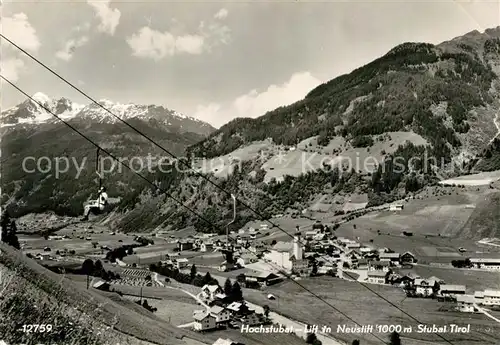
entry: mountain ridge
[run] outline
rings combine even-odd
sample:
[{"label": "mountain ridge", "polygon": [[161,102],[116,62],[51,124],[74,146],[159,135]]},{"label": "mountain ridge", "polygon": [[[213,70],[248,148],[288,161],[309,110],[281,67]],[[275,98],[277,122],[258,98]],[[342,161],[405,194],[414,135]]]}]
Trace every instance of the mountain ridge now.
[{"label": "mountain ridge", "polygon": [[[146,105],[131,103],[123,103],[115,102],[105,99],[98,100],[98,104],[92,102],[86,105],[75,103],[64,97],[58,99],[54,99],[41,92],[37,92],[30,98],[17,105],[2,111],[0,117],[0,127],[10,127],[21,124],[36,125],[50,123],[54,123],[59,121],[49,112],[52,112],[60,117],[64,120],[89,121],[100,123],[117,123],[119,120],[114,116],[117,116],[125,121],[136,118],[146,121],[154,119],[167,126],[171,126],[183,132],[192,132],[203,135],[207,135],[216,129],[210,125],[203,121],[164,107],[155,105]],[[44,107],[51,111],[48,112]]]}]

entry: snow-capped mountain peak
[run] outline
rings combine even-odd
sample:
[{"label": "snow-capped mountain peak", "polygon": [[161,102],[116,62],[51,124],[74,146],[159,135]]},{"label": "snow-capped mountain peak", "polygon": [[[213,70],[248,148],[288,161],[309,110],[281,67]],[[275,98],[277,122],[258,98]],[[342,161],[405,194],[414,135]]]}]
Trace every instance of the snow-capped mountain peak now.
[{"label": "snow-capped mountain peak", "polygon": [[45,94],[41,92],[36,92],[32,97],[33,100],[40,103],[44,105],[47,104],[51,104],[53,101],[50,97]]},{"label": "snow-capped mountain peak", "polygon": [[215,130],[212,126],[200,120],[187,116],[176,111],[155,105],[140,105],[132,103],[120,103],[105,99],[98,100],[98,104],[92,103],[85,106],[74,103],[65,98],[55,99],[41,92],[37,92],[29,99],[18,105],[2,112],[0,116],[1,127],[11,127],[20,124],[27,124],[36,125],[57,122],[58,120],[53,114],[65,120],[72,120],[83,121],[89,123],[101,123],[114,124],[121,120],[137,119],[145,121],[154,121],[182,132],[192,132],[205,135]]}]

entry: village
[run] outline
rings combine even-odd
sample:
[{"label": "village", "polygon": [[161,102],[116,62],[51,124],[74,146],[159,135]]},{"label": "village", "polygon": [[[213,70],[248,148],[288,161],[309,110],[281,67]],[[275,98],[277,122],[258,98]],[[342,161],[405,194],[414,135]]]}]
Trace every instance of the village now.
[{"label": "village", "polygon": [[[184,252],[221,253],[225,260],[208,270],[216,278],[235,277],[234,282],[246,288],[257,289],[277,284],[288,278],[298,280],[323,275],[349,280],[356,280],[361,283],[393,286],[404,291],[408,297],[417,298],[435,299],[437,303],[446,302],[450,311],[469,313],[488,313],[489,309],[496,310],[500,309],[500,290],[487,289],[466,295],[466,286],[454,281],[445,281],[435,276],[423,277],[412,274],[397,274],[399,268],[410,268],[418,264],[418,258],[411,252],[398,253],[388,248],[377,248],[348,238],[335,236],[335,226],[330,227],[318,222],[308,231],[301,231],[297,226],[296,233],[290,241],[272,241],[268,244],[258,240],[269,229],[264,223],[260,229],[250,228],[246,231],[242,230],[229,236],[229,247],[223,238],[206,234],[175,240],[176,246],[166,260],[162,260],[160,265],[179,272],[189,272],[194,264],[191,259],[177,257]],[[193,322],[188,325],[197,331],[206,332],[227,327],[232,328],[251,327],[272,324],[269,314],[269,309],[263,308],[258,312],[240,297],[235,299],[214,279],[214,284],[204,284],[196,298],[205,309],[193,312]],[[489,271],[492,275],[500,271],[500,259],[470,258],[453,265],[461,265],[462,269]],[[118,260],[120,265],[129,266],[122,261]],[[273,300],[274,296],[269,294],[268,299]]]},{"label": "village", "polygon": [[[427,266],[413,250],[397,251],[387,247],[378,248],[371,240],[363,241],[358,237],[338,236],[339,222],[324,222],[317,220],[303,225],[298,218],[294,218],[295,230],[285,234],[276,231],[263,222],[255,222],[250,226],[223,235],[202,233],[174,236],[170,233],[138,234],[107,233],[93,229],[84,228],[60,231],[44,240],[22,241],[25,252],[45,265],[56,266],[75,261],[80,268],[84,260],[101,260],[105,275],[93,274],[89,286],[96,290],[113,291],[140,298],[140,304],[151,311],[155,311],[155,297],[161,289],[179,289],[195,301],[189,318],[176,326],[191,329],[197,332],[218,334],[227,329],[239,330],[280,325],[287,327],[296,321],[284,317],[268,306],[279,303],[279,296],[266,291],[270,286],[280,290],[281,283],[291,279],[300,282],[322,277],[341,280],[369,285],[378,285],[400,290],[409,298],[433,301],[448,312],[475,313],[497,320],[489,311],[500,311],[500,291],[496,284],[474,291],[459,279],[442,279],[435,275],[406,273],[413,268]],[[460,247],[455,250],[462,259],[440,264],[457,273],[468,271],[498,276],[500,269],[500,258],[466,257],[467,249]],[[265,292],[268,304],[261,300],[257,303],[245,300],[248,289]],[[245,344],[241,339],[237,341],[220,338],[215,344]],[[406,231],[399,236],[411,245],[412,234]],[[144,297],[142,289],[157,289]],[[394,213],[400,210],[396,204],[388,211]],[[74,242],[87,247],[67,246]],[[309,335],[305,333],[302,337],[307,340]]]}]

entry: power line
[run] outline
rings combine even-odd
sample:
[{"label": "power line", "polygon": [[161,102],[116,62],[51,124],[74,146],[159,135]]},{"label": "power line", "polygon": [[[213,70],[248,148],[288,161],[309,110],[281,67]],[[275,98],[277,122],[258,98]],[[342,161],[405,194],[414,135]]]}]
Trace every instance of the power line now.
[{"label": "power line", "polygon": [[[187,163],[169,151],[149,137],[112,112],[87,94],[39,60],[28,52],[7,38],[2,34],[0,34],[1,37],[49,71],[75,90],[90,100],[95,104],[143,137],[178,161],[179,161],[200,177],[221,191],[231,196],[232,193],[228,191],[201,173],[194,169]],[[238,199],[237,200],[239,203],[259,217],[292,238],[294,238],[294,236],[283,229],[278,225],[267,219],[261,213],[254,209],[249,205]],[[399,310],[406,315],[410,315],[391,302],[364,285],[365,284],[360,283],[379,297]],[[8,82],[13,86],[31,99],[32,98],[13,84]],[[436,334],[442,339],[448,343],[453,345],[452,343],[439,334]],[[144,179],[150,183],[144,176],[139,175]],[[420,323],[417,319],[412,316],[410,317]],[[3,76],[2,79],[6,80]],[[93,144],[98,147],[94,142]],[[128,168],[133,171],[129,166]]]},{"label": "power line", "polygon": [[[101,147],[91,139],[70,124],[65,121],[42,104],[35,100],[23,90],[0,74],[0,78],[5,81],[21,93],[37,104],[39,105],[71,129],[102,151],[137,175],[163,193],[188,210],[196,216],[203,220],[208,224],[215,229],[216,225],[206,219],[198,213],[178,200],[141,174],[135,171],[128,165],[124,163],[106,150]],[[296,281],[292,279],[293,282],[312,295],[324,303],[355,324],[361,326],[346,314],[312,291]],[[384,343],[386,342],[373,334],[372,335]]]}]

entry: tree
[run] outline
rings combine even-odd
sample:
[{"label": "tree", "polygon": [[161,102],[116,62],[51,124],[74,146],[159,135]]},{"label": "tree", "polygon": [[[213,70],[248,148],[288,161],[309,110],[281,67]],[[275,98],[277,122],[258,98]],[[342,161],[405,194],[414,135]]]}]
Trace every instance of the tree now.
[{"label": "tree", "polygon": [[232,287],[231,292],[231,300],[236,301],[242,301],[243,299],[243,294],[240,286],[238,282],[235,282]]},{"label": "tree", "polygon": [[267,320],[269,317],[270,309],[268,305],[264,305],[263,307],[264,311],[264,315]]},{"label": "tree", "polygon": [[1,231],[1,240],[11,246],[17,249],[20,249],[20,244],[18,238],[16,234],[17,228],[15,221],[9,215],[8,211],[5,211],[2,215],[0,223]]},{"label": "tree", "polygon": [[390,345],[401,345],[401,341],[399,333],[395,332],[392,332],[390,336]]},{"label": "tree", "polygon": [[91,259],[87,259],[83,262],[82,267],[82,269],[81,270],[83,274],[88,275],[92,275],[95,269],[94,263]]},{"label": "tree", "polygon": [[316,260],[314,260],[312,264],[311,276],[316,276],[318,272],[318,264]]},{"label": "tree", "polygon": [[104,269],[101,261],[100,260],[96,260],[95,264],[94,265],[94,269],[96,273],[99,273],[103,271]]},{"label": "tree", "polygon": [[228,278],[227,278],[224,285],[224,293],[229,297],[231,295],[232,291],[232,284],[230,279]]},{"label": "tree", "polygon": [[190,275],[190,279],[192,282],[195,278],[197,273],[197,269],[195,265],[193,264],[191,268]]}]

